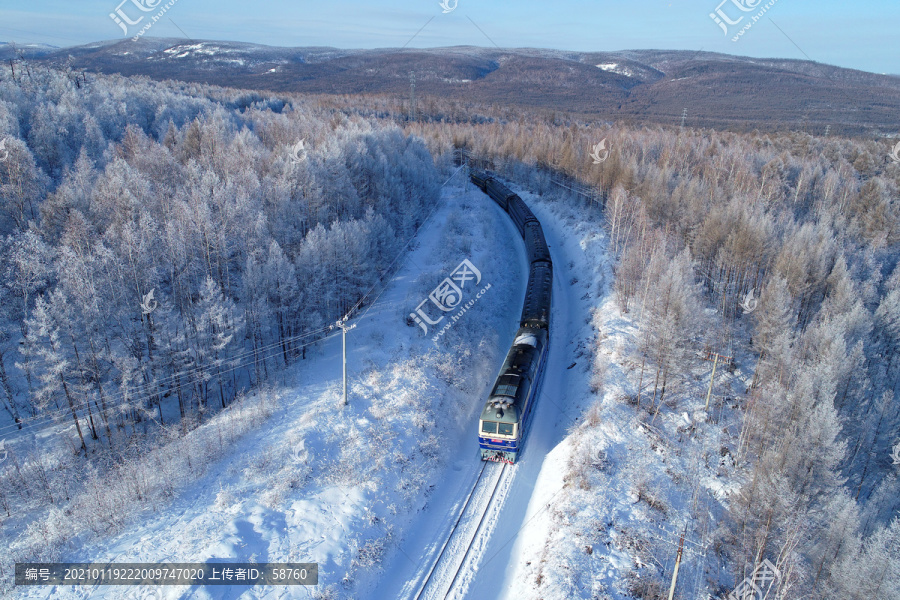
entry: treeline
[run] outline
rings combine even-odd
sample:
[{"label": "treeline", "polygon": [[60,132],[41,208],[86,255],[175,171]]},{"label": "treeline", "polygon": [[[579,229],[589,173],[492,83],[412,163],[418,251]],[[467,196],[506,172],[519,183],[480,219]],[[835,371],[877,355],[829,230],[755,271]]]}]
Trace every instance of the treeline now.
[{"label": "treeline", "polygon": [[55,419],[70,424],[58,431],[83,450],[120,444],[149,419],[196,423],[207,410],[226,406],[239,392],[304,354],[304,345],[320,336],[385,276],[387,268],[438,197],[438,175],[426,145],[397,129],[298,98],[275,98],[196,85],[66,73],[16,62],[0,70],[0,226],[0,399],[6,418],[0,427],[5,437],[21,430],[27,434]]},{"label": "treeline", "polygon": [[[615,295],[622,311],[636,315],[641,329],[632,355],[640,384],[634,403],[650,423],[662,412],[678,410],[679,401],[696,400],[695,374],[709,372],[701,361],[705,350],[740,356],[749,375],[747,390],[741,390],[721,449],[737,457],[742,472],[740,493],[730,497],[713,546],[725,559],[736,583],[767,557],[783,571],[783,597],[851,598],[900,597],[900,522],[896,518],[900,497],[891,448],[898,443],[900,375],[900,204],[900,166],[889,159],[889,142],[817,137],[795,132],[767,135],[654,128],[598,127],[545,115],[497,115],[487,123],[412,123],[409,130],[425,137],[434,152],[464,146],[536,191],[549,191],[551,171],[601,188],[607,197],[604,218],[616,266]],[[590,150],[604,138],[611,154],[596,165]],[[742,307],[751,292],[759,307],[748,314]]]}]

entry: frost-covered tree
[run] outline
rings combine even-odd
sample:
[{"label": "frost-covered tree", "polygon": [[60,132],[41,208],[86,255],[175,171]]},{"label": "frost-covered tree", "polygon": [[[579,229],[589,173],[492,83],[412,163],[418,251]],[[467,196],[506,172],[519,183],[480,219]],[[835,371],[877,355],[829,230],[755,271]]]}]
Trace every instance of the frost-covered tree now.
[{"label": "frost-covered tree", "polygon": [[32,315],[28,320],[28,336],[37,347],[36,353],[40,358],[38,384],[35,391],[35,404],[41,410],[60,410],[60,401],[65,400],[63,411],[67,408],[75,426],[80,442],[81,450],[87,450],[78,411],[82,402],[76,395],[76,391],[71,363],[63,346],[59,322],[53,314],[52,303],[62,302],[66,300],[57,294],[49,303],[42,297],[38,298]]}]

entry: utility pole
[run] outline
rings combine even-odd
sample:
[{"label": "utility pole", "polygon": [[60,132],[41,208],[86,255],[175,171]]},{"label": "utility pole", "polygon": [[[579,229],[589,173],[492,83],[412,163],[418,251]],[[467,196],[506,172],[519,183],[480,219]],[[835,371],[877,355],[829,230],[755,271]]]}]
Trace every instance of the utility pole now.
[{"label": "utility pole", "polygon": [[727,360],[731,360],[732,357],[720,355],[717,353],[709,353],[704,360],[709,360],[714,357],[714,362],[713,369],[711,375],[709,387],[704,410],[707,411],[709,406],[717,364],[720,358]]},{"label": "utility pole", "polygon": [[687,114],[687,108],[685,107],[682,114],[681,121],[681,128],[683,129],[684,127]]},{"label": "utility pole", "polygon": [[346,337],[347,331],[351,330],[356,327],[356,324],[348,326],[347,321],[349,318],[349,313],[340,320],[336,321],[335,326],[342,330],[342,352],[343,374],[343,406],[348,405],[348,399],[347,384],[348,382],[347,373]]},{"label": "utility pole", "polygon": [[668,596],[668,600],[673,600],[677,582],[677,578],[682,558],[685,538],[685,533],[683,532],[680,538],[674,570],[671,584]]}]

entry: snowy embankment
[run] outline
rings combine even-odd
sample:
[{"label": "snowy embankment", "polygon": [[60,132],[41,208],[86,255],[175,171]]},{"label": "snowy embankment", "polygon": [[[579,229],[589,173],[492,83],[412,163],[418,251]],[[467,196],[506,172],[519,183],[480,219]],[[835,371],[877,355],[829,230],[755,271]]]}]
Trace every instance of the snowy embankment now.
[{"label": "snowy embankment", "polygon": [[[429,504],[446,500],[432,495],[435,487],[463,472],[461,467],[478,459],[472,424],[502,357],[502,338],[510,336],[516,323],[504,317],[519,310],[524,283],[522,269],[510,269],[520,248],[509,243],[510,228],[496,206],[458,176],[443,192],[443,205],[421,232],[412,251],[384,293],[354,321],[358,326],[348,334],[348,360],[351,383],[349,406],[340,406],[341,337],[332,336],[307,353],[307,359],[284,375],[269,417],[256,428],[220,446],[222,455],[212,458],[202,479],[174,488],[173,498],[131,517],[115,537],[72,542],[62,560],[77,562],[204,562],[222,559],[263,562],[318,562],[320,583],[316,588],[163,587],[153,590],[158,598],[354,598],[367,594],[383,575],[383,559],[403,555],[397,541],[418,533],[408,527]],[[464,304],[489,283],[491,287],[435,342],[418,327],[406,327],[406,316],[466,258],[482,273],[479,285],[464,288]],[[96,589],[17,587],[16,598],[145,598],[149,588],[100,587]],[[439,527],[444,516],[438,513],[433,527]],[[205,430],[215,431],[217,415]],[[185,436],[187,446],[199,431]]]},{"label": "snowy embankment", "polygon": [[[545,200],[518,185],[512,185],[541,221],[554,264],[553,306],[551,320],[551,350],[544,381],[522,460],[515,468],[515,478],[495,526],[495,533],[487,547],[469,593],[470,598],[519,598],[531,588],[528,578],[531,570],[537,568],[545,542],[548,507],[553,507],[571,485],[566,478],[568,459],[572,452],[570,432],[576,427],[596,399],[591,391],[593,367],[593,324],[589,317],[592,307],[607,294],[611,271],[606,254],[606,241],[597,221],[585,217],[583,204],[562,199]],[[567,598],[567,596],[545,593],[544,598]]]},{"label": "snowy embankment", "polygon": [[[452,566],[448,570],[443,563],[437,572],[445,579],[431,586],[424,598],[442,598],[453,578],[454,584],[449,598],[516,598],[532,589],[521,577],[529,577],[527,561],[547,560],[541,556],[547,537],[546,517],[548,506],[554,506],[572,484],[566,476],[572,441],[571,432],[596,400],[590,388],[597,385],[593,353],[595,325],[589,318],[593,307],[607,296],[611,269],[606,256],[606,241],[598,223],[584,218],[583,208],[559,199],[547,202],[518,190],[541,221],[554,263],[553,299],[550,353],[542,387],[519,462],[508,469],[487,513],[483,529],[475,538],[470,550],[466,544],[451,547],[441,560]],[[419,534],[404,541],[401,547],[405,556],[423,556],[417,567],[395,559],[388,575],[370,598],[412,598],[438,553],[478,471],[463,452],[456,467],[464,476],[451,476],[438,490],[445,499],[434,506],[418,520]],[[517,245],[516,263],[525,269],[525,255]],[[554,590],[543,598],[569,598],[560,590]],[[475,527],[478,522],[462,522],[461,527]],[[512,338],[503,338],[500,345],[505,349]],[[521,298],[516,299],[515,316],[521,308]],[[597,365],[606,362],[608,358],[596,358]],[[456,565],[463,566],[454,580]]]},{"label": "snowy embankment", "polygon": [[[554,328],[568,328],[569,338],[553,341],[567,343],[566,379],[557,390],[545,384],[542,403],[552,398],[569,431],[546,455],[534,485],[535,492],[513,538],[498,540],[511,546],[508,559],[491,566],[497,583],[482,585],[502,599],[616,599],[656,597],[667,592],[681,531],[686,527],[685,556],[678,585],[679,597],[706,597],[718,576],[706,561],[721,503],[736,486],[730,454],[720,454],[731,442],[715,414],[709,423],[703,410],[708,373],[696,373],[693,398],[681,407],[663,406],[656,416],[635,405],[639,366],[631,359],[638,329],[630,314],[623,315],[612,294],[612,270],[600,219],[586,219],[584,202],[546,201],[524,189],[513,186],[540,219],[552,248],[556,274],[569,302],[567,313],[559,310],[558,293],[554,287]],[[717,386],[736,385],[742,373],[730,374],[721,369]]]}]

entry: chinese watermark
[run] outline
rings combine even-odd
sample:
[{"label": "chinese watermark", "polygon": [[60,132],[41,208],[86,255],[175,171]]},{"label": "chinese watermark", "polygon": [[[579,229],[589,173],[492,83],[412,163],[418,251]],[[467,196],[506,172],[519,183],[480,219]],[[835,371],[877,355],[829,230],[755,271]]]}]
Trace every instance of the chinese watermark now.
[{"label": "chinese watermark", "polygon": [[4,162],[9,156],[9,152],[5,147],[7,139],[4,137],[0,142],[0,162]]},{"label": "chinese watermark", "polygon": [[464,259],[453,271],[450,276],[445,278],[416,308],[415,312],[410,313],[411,320],[422,328],[425,334],[429,334],[429,325],[434,326],[442,322],[448,315],[442,314],[436,319],[432,319],[424,309],[424,305],[430,300],[442,313],[456,312],[449,316],[448,321],[437,334],[433,336],[432,341],[436,342],[463,314],[477,302],[485,292],[492,287],[488,284],[476,293],[474,298],[463,304],[464,289],[467,283],[471,281],[470,288],[479,285],[482,278],[481,273],[468,259]]},{"label": "chinese watermark", "polygon": [[605,161],[609,156],[610,150],[606,148],[606,137],[599,142],[599,143],[592,147],[592,151],[590,155],[593,160],[593,164],[599,164]]},{"label": "chinese watermark", "polygon": [[[729,3],[733,4],[738,10],[744,13],[748,13],[757,9],[763,0],[723,0],[716,8],[714,12],[710,13],[710,18],[722,29],[727,37],[729,34],[728,26],[732,26],[739,25],[748,15],[732,12],[735,15],[741,15],[737,19],[732,20],[722,7]],[[756,15],[752,16],[748,22],[732,37],[731,41],[735,42],[761,18],[778,0],[769,0],[769,2],[762,6]]]},{"label": "chinese watermark", "polygon": [[[898,142],[893,148],[891,153],[889,154],[889,158],[894,162],[900,164],[900,142]],[[2,149],[2,143],[0,143],[0,149]]]},{"label": "chinese watermark", "polygon": [[753,312],[757,308],[758,304],[758,300],[754,296],[754,290],[752,289],[744,296],[741,306],[744,314],[748,314]]},{"label": "chinese watermark", "polygon": [[307,156],[305,146],[305,137],[292,147],[290,154],[290,159],[294,164],[298,164],[306,160]]},{"label": "chinese watermark", "polygon": [[453,11],[458,5],[458,0],[441,0],[439,4],[442,8],[445,14]]},{"label": "chinese watermark", "polygon": [[774,600],[774,595],[770,598],[769,594],[772,590],[773,586],[780,581],[781,573],[767,558],[759,565],[758,565],[751,575],[744,579],[726,598],[726,600]]},{"label": "chinese watermark", "polygon": [[900,465],[900,440],[893,448],[891,456],[892,461],[894,465]]},{"label": "chinese watermark", "polygon": [[[160,5],[163,0],[122,0],[116,8],[114,12],[110,13],[110,17],[115,23],[121,27],[125,36],[129,36],[129,26],[136,26],[141,24],[145,18],[149,16],[149,20],[143,26],[132,38],[132,41],[136,41],[148,31],[178,0],[170,0],[160,8]],[[132,12],[132,14],[140,15],[136,19],[132,20],[122,7],[128,3],[132,4],[137,10],[143,13],[149,13],[157,10],[156,14],[151,16]]]},{"label": "chinese watermark", "polygon": [[0,440],[0,464],[1,464],[7,460],[8,456],[8,452],[5,447],[5,440]]}]

